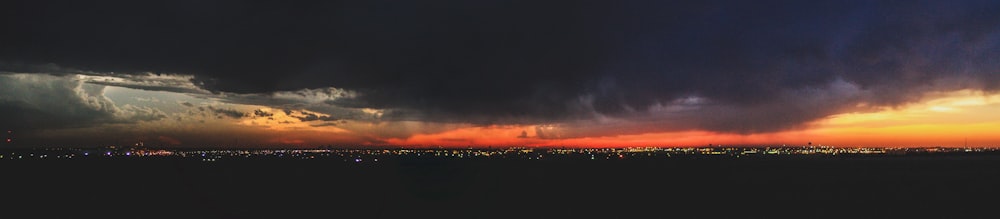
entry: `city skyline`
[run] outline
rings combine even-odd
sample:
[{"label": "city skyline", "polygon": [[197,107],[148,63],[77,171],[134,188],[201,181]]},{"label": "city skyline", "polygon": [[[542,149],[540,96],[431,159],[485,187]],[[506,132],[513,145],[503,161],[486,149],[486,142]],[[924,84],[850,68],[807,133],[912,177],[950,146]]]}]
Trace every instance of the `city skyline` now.
[{"label": "city skyline", "polygon": [[312,148],[326,146],[351,147],[478,147],[501,146],[554,147],[699,147],[707,145],[798,145],[914,147],[996,147],[1000,142],[1000,48],[1000,4],[988,1],[929,2],[806,1],[602,2],[553,1],[549,2],[494,1],[273,3],[213,2],[195,5],[180,3],[82,3],[50,4],[26,1],[0,3],[0,17],[5,34],[0,35],[0,129],[7,132],[5,147],[96,147],[137,144],[162,147]]}]

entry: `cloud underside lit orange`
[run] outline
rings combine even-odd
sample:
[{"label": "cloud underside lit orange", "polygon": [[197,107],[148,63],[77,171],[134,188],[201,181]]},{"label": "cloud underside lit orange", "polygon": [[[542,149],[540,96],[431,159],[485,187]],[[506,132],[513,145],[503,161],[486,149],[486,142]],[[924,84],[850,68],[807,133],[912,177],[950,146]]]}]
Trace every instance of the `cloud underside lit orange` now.
[{"label": "cloud underside lit orange", "polygon": [[[965,90],[938,94],[923,101],[894,108],[887,108],[874,112],[837,114],[811,123],[802,129],[770,133],[747,134],[720,133],[698,130],[591,137],[556,139],[546,139],[531,135],[538,126],[497,126],[469,127],[431,134],[419,134],[405,138],[387,139],[389,145],[421,146],[447,146],[452,147],[475,146],[513,146],[586,147],[696,146],[719,145],[804,145],[809,144],[847,147],[856,146],[911,146],[920,147],[937,146],[956,147],[961,146],[990,147],[1000,145],[1000,112],[1000,95],[985,95],[975,91]],[[522,136],[522,131],[529,135]]]}]

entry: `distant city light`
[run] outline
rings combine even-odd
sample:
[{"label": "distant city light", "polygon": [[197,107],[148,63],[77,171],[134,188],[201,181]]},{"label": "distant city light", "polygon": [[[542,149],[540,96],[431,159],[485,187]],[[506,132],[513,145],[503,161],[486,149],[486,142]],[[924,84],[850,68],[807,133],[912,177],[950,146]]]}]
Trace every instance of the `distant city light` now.
[{"label": "distant city light", "polygon": [[[376,162],[389,161],[401,159],[436,159],[459,160],[469,159],[490,160],[559,160],[563,159],[590,160],[613,160],[623,161],[649,159],[678,159],[703,157],[717,159],[742,159],[798,156],[821,157],[859,157],[938,154],[946,155],[963,154],[1000,154],[1000,148],[971,147],[935,147],[917,148],[895,147],[849,147],[807,146],[803,145],[791,147],[770,146],[752,147],[705,147],[689,148],[675,147],[591,148],[530,148],[518,147],[495,149],[445,149],[441,148],[431,149],[263,149],[215,149],[205,150],[130,148],[121,148],[104,151],[103,155],[91,159],[128,159],[160,157],[165,158],[194,159],[211,162],[222,160],[257,159],[289,159],[306,160],[323,159],[359,163],[369,160]],[[43,149],[16,149],[4,153],[8,159],[71,159],[80,155],[89,157],[89,149],[55,148]]]}]

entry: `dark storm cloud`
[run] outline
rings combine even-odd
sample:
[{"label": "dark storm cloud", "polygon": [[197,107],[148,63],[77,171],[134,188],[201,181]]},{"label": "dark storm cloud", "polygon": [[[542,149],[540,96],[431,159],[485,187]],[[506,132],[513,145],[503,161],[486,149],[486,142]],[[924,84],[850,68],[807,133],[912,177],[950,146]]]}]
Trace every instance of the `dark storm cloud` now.
[{"label": "dark storm cloud", "polygon": [[226,117],[237,119],[242,118],[248,116],[248,114],[232,109],[216,108],[212,106],[208,106],[207,108],[212,112],[217,115],[219,119]]},{"label": "dark storm cloud", "polygon": [[267,112],[260,109],[256,109],[253,114],[258,117],[271,117],[275,114]]},{"label": "dark storm cloud", "polygon": [[516,137],[518,138],[528,138],[527,131],[522,131],[522,133],[521,134]]},{"label": "dark storm cloud", "polygon": [[228,103],[232,103],[256,105],[268,105],[272,106],[287,105],[300,105],[317,104],[329,102],[342,98],[353,98],[357,95],[355,92],[334,88],[328,88],[318,89],[304,89],[289,91],[279,91],[263,93],[237,94],[239,93],[222,93],[214,95],[207,95]]},{"label": "dark storm cloud", "polygon": [[320,127],[335,126],[339,126],[344,124],[348,121],[342,120],[336,120],[338,121],[327,122],[316,124],[311,124],[311,126],[316,127]]},{"label": "dark storm cloud", "polygon": [[8,74],[15,73],[43,73],[55,75],[84,74],[98,74],[94,72],[86,71],[77,69],[67,68],[57,65],[53,63],[41,64],[30,64],[22,62],[16,62],[0,61],[0,73],[4,73]]},{"label": "dark storm cloud", "polygon": [[156,75],[152,74],[142,75],[114,74],[109,77],[103,78],[93,78],[87,81],[87,83],[136,89],[152,91],[165,91],[178,93],[201,94],[207,94],[210,93],[191,82],[192,78],[188,78],[184,76],[172,75]]},{"label": "dark storm cloud", "polygon": [[[917,100],[925,92],[968,88],[994,91],[1000,88],[1000,34],[1000,4],[990,1],[682,1],[676,2],[654,1],[436,1],[432,2],[368,1],[263,4],[222,1],[64,3],[24,1],[0,3],[0,23],[9,34],[0,35],[0,61],[25,66],[55,64],[80,71],[109,72],[177,72],[196,75],[188,80],[209,91],[241,93],[240,101],[278,101],[265,94],[332,87],[358,92],[350,98],[331,98],[323,101],[339,107],[389,109],[382,119],[479,123],[553,123],[609,117],[638,121],[657,121],[662,129],[701,129],[745,133],[783,130],[864,104],[872,106],[895,106]],[[675,101],[693,97],[704,98],[705,104],[679,104]],[[685,110],[656,111],[657,107],[692,107]]]},{"label": "dark storm cloud", "polygon": [[306,112],[302,111],[304,112],[301,112],[302,116],[290,115],[292,117],[299,119],[299,120],[304,122],[315,121],[337,121],[340,119],[329,116],[323,115],[319,115],[312,113]]}]

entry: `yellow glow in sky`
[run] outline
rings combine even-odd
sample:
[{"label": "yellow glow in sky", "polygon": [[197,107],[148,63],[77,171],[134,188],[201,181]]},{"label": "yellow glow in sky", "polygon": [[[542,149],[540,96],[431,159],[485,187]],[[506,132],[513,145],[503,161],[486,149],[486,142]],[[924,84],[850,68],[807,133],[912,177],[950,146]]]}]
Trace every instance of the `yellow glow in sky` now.
[{"label": "yellow glow in sky", "polygon": [[969,138],[969,146],[981,146],[1000,145],[1000,99],[1000,95],[992,94],[984,94],[976,91],[963,90],[938,94],[927,100],[917,103],[909,104],[898,108],[868,113],[849,113],[832,116],[828,119],[817,122],[811,132],[823,139],[844,144],[884,145],[961,146],[965,144],[965,139]]}]

